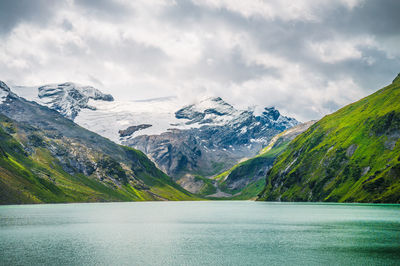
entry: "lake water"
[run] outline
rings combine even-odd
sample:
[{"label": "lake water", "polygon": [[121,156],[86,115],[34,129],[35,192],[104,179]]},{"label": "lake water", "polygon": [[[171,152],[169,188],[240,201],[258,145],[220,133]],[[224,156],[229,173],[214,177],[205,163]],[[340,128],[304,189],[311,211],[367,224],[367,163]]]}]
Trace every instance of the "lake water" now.
[{"label": "lake water", "polygon": [[274,203],[243,201],[214,201],[210,202],[148,202],[126,203],[60,204],[37,205],[0,206],[0,265],[31,265],[36,264],[59,265],[318,265],[322,264],[345,265],[400,265],[400,205]]}]

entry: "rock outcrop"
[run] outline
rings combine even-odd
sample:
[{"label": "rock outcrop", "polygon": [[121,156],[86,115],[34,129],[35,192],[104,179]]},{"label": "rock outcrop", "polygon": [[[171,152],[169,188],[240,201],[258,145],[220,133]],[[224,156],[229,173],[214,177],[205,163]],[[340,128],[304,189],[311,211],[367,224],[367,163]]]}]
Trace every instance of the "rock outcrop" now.
[{"label": "rock outcrop", "polygon": [[96,100],[109,101],[114,101],[113,97],[109,94],[104,94],[98,90],[90,86],[80,86],[76,84],[71,82],[66,83],[49,85],[42,86],[38,88],[38,96],[42,104],[47,106],[52,109],[56,110],[69,119],[74,120],[78,114],[80,110],[85,108],[90,109],[96,109],[88,104],[90,99]]}]

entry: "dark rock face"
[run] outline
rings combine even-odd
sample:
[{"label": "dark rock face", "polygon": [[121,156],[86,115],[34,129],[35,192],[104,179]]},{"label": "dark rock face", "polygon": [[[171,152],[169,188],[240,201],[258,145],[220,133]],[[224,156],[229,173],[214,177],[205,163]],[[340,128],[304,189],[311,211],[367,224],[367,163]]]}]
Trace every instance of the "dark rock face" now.
[{"label": "dark rock face", "polygon": [[131,126],[124,130],[119,130],[119,133],[120,137],[124,137],[131,136],[134,132],[151,127],[153,125],[149,124],[142,124],[135,126]]},{"label": "dark rock face", "polygon": [[0,89],[7,92],[10,92],[10,88],[2,81],[0,81]]},{"label": "dark rock face", "polygon": [[277,110],[273,107],[269,108],[265,108],[264,110],[266,110],[262,113],[264,117],[265,117],[273,121],[276,121],[280,116],[280,114],[278,110]]},{"label": "dark rock face", "polygon": [[260,116],[256,116],[252,111],[243,111],[237,110],[218,97],[210,99],[206,102],[202,102],[198,105],[191,105],[178,110],[175,114],[178,119],[186,119],[185,125],[198,125],[198,128],[184,129],[176,129],[157,135],[149,136],[145,135],[125,140],[123,144],[139,149],[151,157],[162,170],[176,179],[188,173],[195,173],[208,177],[232,166],[239,160],[245,157],[252,157],[277,134],[299,123],[295,119],[282,116],[276,108],[266,108],[264,113]]},{"label": "dark rock face", "polygon": [[115,99],[109,94],[104,94],[98,90],[90,86],[79,86],[70,82],[61,84],[55,85],[49,85],[43,86],[38,88],[38,97],[42,100],[44,105],[59,112],[64,116],[72,120],[77,116],[80,110],[85,108],[94,110],[95,108],[87,104],[91,98],[94,100],[113,101]]}]

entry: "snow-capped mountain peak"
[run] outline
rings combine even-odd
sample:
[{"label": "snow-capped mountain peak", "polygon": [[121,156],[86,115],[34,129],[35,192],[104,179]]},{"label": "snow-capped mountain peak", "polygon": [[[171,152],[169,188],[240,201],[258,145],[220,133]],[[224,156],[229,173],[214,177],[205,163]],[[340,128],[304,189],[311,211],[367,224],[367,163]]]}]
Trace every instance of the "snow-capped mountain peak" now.
[{"label": "snow-capped mountain peak", "polygon": [[66,117],[73,120],[77,116],[81,109],[95,109],[95,107],[88,105],[90,99],[96,100],[109,101],[114,101],[113,97],[109,94],[104,94],[100,91],[90,86],[81,86],[71,82],[68,82],[60,84],[54,84],[42,86],[38,88],[38,97],[43,103],[49,107],[58,111]]},{"label": "snow-capped mountain peak", "polygon": [[175,112],[175,117],[178,119],[182,119],[189,120],[184,123],[187,125],[195,125],[193,124],[203,125],[207,124],[220,125],[225,124],[229,122],[239,115],[240,115],[241,111],[237,110],[231,105],[225,102],[222,98],[218,97],[211,97],[203,100],[197,103],[189,105]]},{"label": "snow-capped mountain peak", "polygon": [[219,97],[210,97],[182,107],[182,102],[178,99],[173,97],[143,101],[128,101],[114,100],[112,96],[104,93],[90,86],[81,86],[71,82],[58,84],[54,84],[37,87],[29,87],[13,86],[12,90],[20,96],[46,106],[59,112],[82,126],[114,141],[120,143],[142,135],[157,135],[174,130],[187,130],[213,127],[219,131],[234,132],[232,136],[224,139],[228,142],[232,142],[230,138],[234,135],[240,136],[240,142],[248,142],[247,138],[263,142],[267,132],[272,128],[279,130],[284,130],[298,123],[295,119],[283,116],[273,107],[265,108],[263,114],[255,115],[253,110],[245,110],[237,109]]},{"label": "snow-capped mountain peak", "polygon": [[203,100],[202,100],[197,104],[191,105],[194,109],[195,110],[199,112],[206,112],[204,113],[210,112],[214,112],[221,115],[227,114],[231,113],[235,111],[235,108],[231,105],[226,102],[220,97],[210,97]]},{"label": "snow-capped mountain peak", "polygon": [[235,108],[219,98],[209,98],[184,107],[175,112],[175,117],[179,122],[174,125],[175,130],[156,135],[136,135],[121,140],[122,144],[134,147],[143,151],[153,159],[162,170],[174,177],[178,178],[188,173],[203,171],[204,175],[214,175],[219,171],[215,165],[222,165],[227,166],[237,162],[241,158],[254,156],[263,147],[267,145],[273,136],[299,123],[293,118],[283,116],[274,107],[266,108],[261,115],[255,115],[253,109],[241,110]]},{"label": "snow-capped mountain peak", "polygon": [[98,101],[114,101],[113,97],[109,94],[105,94],[93,87],[89,86],[84,86],[71,82],[66,82],[59,84],[51,84],[38,87],[30,87],[14,86],[13,89],[18,95],[29,100],[35,101],[59,112],[64,116],[72,120],[76,118],[82,109],[88,109],[93,110],[97,109],[93,105],[89,105],[89,100]]}]

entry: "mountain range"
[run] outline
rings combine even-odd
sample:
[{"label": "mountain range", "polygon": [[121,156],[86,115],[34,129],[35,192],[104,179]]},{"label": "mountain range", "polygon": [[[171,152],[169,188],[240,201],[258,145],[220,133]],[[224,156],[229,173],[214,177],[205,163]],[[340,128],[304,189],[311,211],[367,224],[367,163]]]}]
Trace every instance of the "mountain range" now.
[{"label": "mountain range", "polygon": [[207,98],[192,104],[179,107],[174,98],[162,98],[132,102],[120,102],[109,95],[89,86],[81,86],[71,82],[37,87],[8,87],[4,82],[0,83],[0,203],[76,202],[84,201],[179,200],[215,199],[252,199],[272,201],[297,201],[368,202],[400,203],[400,73],[390,85],[317,121],[301,123],[290,117],[282,116],[277,109],[270,107],[258,115],[252,110],[239,110],[218,97]]},{"label": "mountain range", "polygon": [[257,115],[250,109],[240,111],[219,97],[211,97],[179,108],[175,98],[163,98],[140,101],[127,102],[114,100],[112,96],[101,92],[93,87],[68,82],[64,83],[40,86],[36,88],[16,86],[12,89],[22,96],[57,111],[65,117],[84,127],[116,142],[143,151],[162,170],[185,188],[196,192],[190,188],[197,183],[194,178],[208,179],[230,168],[244,158],[254,157],[277,134],[300,123],[293,118],[283,116],[273,107],[265,108],[261,114]]},{"label": "mountain range", "polygon": [[72,202],[89,201],[167,200],[181,200],[196,199],[193,195],[180,187],[169,177],[161,171],[141,152],[115,143],[97,134],[80,127],[71,120],[66,118],[58,112],[36,103],[28,101],[16,95],[4,82],[0,82],[0,190],[0,203]]},{"label": "mountain range", "polygon": [[194,125],[195,127],[188,129],[173,129],[158,135],[143,135],[128,139],[121,143],[141,150],[154,160],[160,168],[176,180],[189,175],[199,175],[205,177],[210,177],[232,166],[245,157],[251,157],[255,155],[277,134],[299,123],[295,119],[283,116],[274,108],[265,108],[263,113],[258,116],[252,111],[239,111],[218,97],[205,99],[197,104],[187,106],[175,112],[176,118],[184,120],[186,125]]}]

